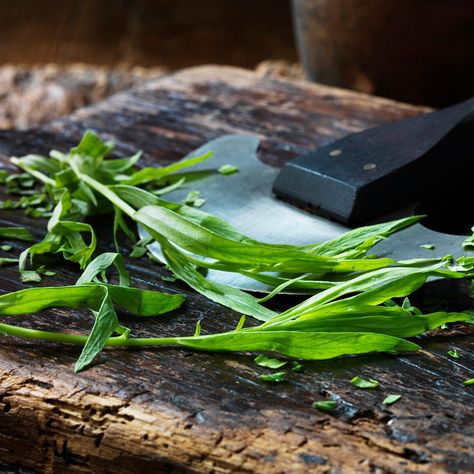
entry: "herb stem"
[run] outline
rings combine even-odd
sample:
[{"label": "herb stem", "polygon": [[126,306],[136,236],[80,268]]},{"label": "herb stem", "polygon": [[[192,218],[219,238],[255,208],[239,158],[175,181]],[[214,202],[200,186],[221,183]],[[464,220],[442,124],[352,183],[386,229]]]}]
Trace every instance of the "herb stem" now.
[{"label": "herb stem", "polygon": [[45,184],[50,184],[48,185],[54,186],[56,185],[56,181],[54,179],[50,178],[43,173],[28,166],[21,162],[22,161],[15,157],[13,157],[9,159],[11,162],[19,167],[29,174]]},{"label": "herb stem", "polygon": [[81,180],[87,184],[96,191],[101,194],[120,209],[131,218],[133,219],[136,212],[135,209],[119,197],[116,193],[109,189],[109,187],[99,182],[93,178],[88,175],[81,172],[74,163],[71,163],[71,166],[75,173]]},{"label": "herb stem", "polygon": [[[11,336],[27,339],[71,344],[84,346],[89,336],[76,335],[32,329],[26,328],[0,323],[0,333]],[[178,344],[178,338],[174,337],[148,338],[127,338],[122,335],[109,338],[105,345],[113,347],[129,347],[140,346],[163,345],[174,345]]]}]

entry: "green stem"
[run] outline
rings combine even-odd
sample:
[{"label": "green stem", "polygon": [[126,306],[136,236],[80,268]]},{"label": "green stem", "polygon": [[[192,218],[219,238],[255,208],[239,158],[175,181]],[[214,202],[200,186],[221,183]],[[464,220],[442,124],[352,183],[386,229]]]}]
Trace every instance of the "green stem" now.
[{"label": "green stem", "polygon": [[28,166],[21,162],[18,158],[12,157],[10,161],[37,179],[45,184],[50,184],[48,185],[54,186],[56,185],[56,181],[51,178],[50,178],[43,173]]},{"label": "green stem", "polygon": [[[88,336],[76,335],[23,328],[6,324],[0,323],[0,333],[25,339],[36,340],[42,340],[46,341],[79,345],[83,346],[87,342]],[[117,347],[149,346],[152,345],[176,345],[179,338],[170,337],[154,338],[127,338],[122,335],[120,336],[112,337],[108,339],[106,346]]]},{"label": "green stem", "polygon": [[119,208],[126,214],[133,219],[136,212],[134,208],[132,207],[122,199],[118,197],[118,195],[108,188],[108,186],[104,185],[88,175],[81,172],[77,167],[74,162],[71,162],[71,167],[77,176],[84,182]]}]

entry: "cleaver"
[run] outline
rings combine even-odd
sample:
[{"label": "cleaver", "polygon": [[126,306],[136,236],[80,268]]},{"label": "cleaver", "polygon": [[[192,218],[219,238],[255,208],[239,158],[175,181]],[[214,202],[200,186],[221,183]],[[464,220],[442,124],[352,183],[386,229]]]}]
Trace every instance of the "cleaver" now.
[{"label": "cleaver", "polygon": [[[265,242],[303,245],[332,239],[349,230],[352,226],[390,220],[429,210],[427,222],[423,221],[397,233],[373,247],[373,253],[399,260],[438,257],[450,254],[455,257],[474,254],[461,248],[466,236],[457,230],[469,229],[474,222],[471,203],[461,196],[460,189],[468,195],[472,186],[474,153],[472,145],[474,98],[457,106],[353,134],[289,162],[281,169],[263,163],[258,157],[259,138],[251,135],[226,135],[211,141],[191,153],[187,157],[213,151],[213,158],[194,167],[195,172],[214,170],[225,164],[234,164],[239,172],[226,176],[215,173],[201,173],[202,177],[166,195],[167,200],[183,202],[189,191],[198,190],[206,201],[202,210],[224,219],[251,238]],[[249,291],[268,292],[271,287],[241,275],[209,269],[207,279]],[[443,214],[447,196],[458,198],[456,208]],[[161,258],[161,250],[156,242],[147,247],[157,258]],[[436,213],[442,210],[441,228],[436,226]],[[428,244],[435,246],[432,251],[419,246]]]}]

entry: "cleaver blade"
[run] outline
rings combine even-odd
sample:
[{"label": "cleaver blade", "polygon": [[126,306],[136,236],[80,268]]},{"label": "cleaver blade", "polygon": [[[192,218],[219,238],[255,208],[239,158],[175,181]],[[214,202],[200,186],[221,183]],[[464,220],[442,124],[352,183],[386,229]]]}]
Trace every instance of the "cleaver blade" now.
[{"label": "cleaver blade", "polygon": [[[259,141],[257,137],[249,135],[226,135],[211,141],[191,153],[187,157],[199,155],[211,150],[214,154],[209,160],[194,167],[195,171],[217,170],[221,165],[230,164],[238,166],[238,172],[227,176],[216,173],[203,173],[204,177],[195,182],[188,183],[165,196],[168,201],[183,202],[190,191],[198,190],[206,201],[202,210],[224,219],[249,237],[263,242],[302,245],[329,240],[338,236],[351,228],[323,217],[309,213],[275,197],[272,191],[272,186],[281,169],[262,163],[257,156]],[[441,233],[428,229],[419,223],[409,228],[398,232],[386,240],[376,245],[373,250],[377,254],[400,260],[416,258],[426,258],[451,254],[456,257],[466,254],[462,249],[462,243],[467,236]],[[267,292],[271,290],[267,285],[237,274],[213,270],[208,270],[207,279],[245,290],[259,292]],[[412,208],[406,208],[402,213],[386,216],[383,220],[395,219],[413,214]],[[158,244],[154,243],[147,246],[151,253],[161,260],[161,251]],[[423,244],[433,244],[437,250],[431,251],[419,247]],[[145,237],[145,232],[140,228],[140,236]]]}]

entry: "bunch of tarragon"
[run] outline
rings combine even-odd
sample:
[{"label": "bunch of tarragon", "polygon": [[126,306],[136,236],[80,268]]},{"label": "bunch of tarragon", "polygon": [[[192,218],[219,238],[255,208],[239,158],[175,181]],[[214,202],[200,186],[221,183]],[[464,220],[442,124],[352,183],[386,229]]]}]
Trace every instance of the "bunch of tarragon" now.
[{"label": "bunch of tarragon", "polygon": [[[23,208],[29,216],[49,218],[44,237],[23,251],[18,259],[6,258],[2,263],[18,262],[21,277],[25,283],[34,283],[53,273],[38,262],[41,255],[55,254],[77,264],[83,272],[74,286],[33,287],[0,296],[0,315],[32,314],[50,307],[89,308],[95,318],[90,335],[34,330],[0,323],[0,331],[11,336],[84,345],[75,370],[82,370],[105,346],[177,346],[208,351],[270,352],[296,359],[320,360],[352,353],[416,351],[420,346],[406,339],[451,322],[474,322],[472,313],[439,311],[424,314],[405,298],[425,283],[428,278],[473,278],[474,258],[464,257],[456,262],[448,256],[399,262],[367,254],[373,245],[393,233],[418,221],[420,216],[355,229],[331,241],[301,246],[256,241],[244,235],[223,220],[190,205],[167,201],[161,196],[186,183],[186,168],[210,158],[211,153],[194,157],[163,167],[136,168],[140,153],[128,158],[109,158],[114,145],[87,131],[78,146],[65,153],[53,150],[48,157],[33,155],[10,159],[22,171],[17,175],[1,175],[9,193],[21,196],[18,200],[3,201],[3,208]],[[224,333],[200,335],[200,321],[191,335],[185,336],[138,338],[120,323],[116,307],[138,317],[155,316],[178,308],[184,300],[184,295],[132,288],[123,256],[131,251],[119,245],[118,231],[123,232],[132,244],[132,257],[148,258],[146,246],[155,240],[160,245],[164,264],[178,278],[206,297],[243,315],[236,327]],[[206,279],[205,269],[236,272],[270,285],[274,290],[264,298]],[[113,213],[113,227],[110,237],[117,251],[96,255],[97,237],[89,217]],[[273,311],[265,303],[283,290],[305,291],[310,297],[282,312]],[[4,228],[0,236],[34,239],[27,230]],[[113,265],[119,273],[119,284],[109,284],[104,272]],[[151,237],[139,240],[136,235],[136,225],[141,226]],[[259,320],[259,324],[246,325],[246,316]]]}]

